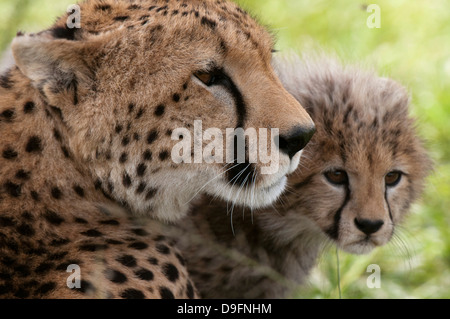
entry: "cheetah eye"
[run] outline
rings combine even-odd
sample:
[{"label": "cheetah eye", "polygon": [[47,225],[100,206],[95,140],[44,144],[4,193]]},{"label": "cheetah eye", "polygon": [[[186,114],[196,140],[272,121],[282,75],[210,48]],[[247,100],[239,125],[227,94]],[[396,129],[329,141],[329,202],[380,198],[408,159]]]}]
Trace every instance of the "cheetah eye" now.
[{"label": "cheetah eye", "polygon": [[219,70],[215,70],[213,71],[208,72],[200,71],[193,74],[197,78],[207,86],[222,85],[229,88],[231,80],[224,73]]},{"label": "cheetah eye", "polygon": [[212,73],[200,72],[198,72],[194,74],[197,78],[205,84],[205,85],[210,86],[214,83],[215,79],[215,75]]},{"label": "cheetah eye", "polygon": [[400,181],[403,174],[402,172],[396,171],[392,171],[385,175],[385,182],[386,186],[391,187],[393,187],[397,185]]},{"label": "cheetah eye", "polygon": [[346,172],[342,170],[333,170],[335,171],[331,171],[324,173],[324,174],[327,180],[332,184],[339,185],[343,185],[348,184],[348,176]]}]

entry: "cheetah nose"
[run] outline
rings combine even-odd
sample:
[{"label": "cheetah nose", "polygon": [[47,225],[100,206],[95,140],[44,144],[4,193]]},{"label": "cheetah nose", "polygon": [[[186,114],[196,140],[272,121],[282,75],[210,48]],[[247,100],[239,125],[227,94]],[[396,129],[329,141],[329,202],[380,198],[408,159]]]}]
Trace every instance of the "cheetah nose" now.
[{"label": "cheetah nose", "polygon": [[354,221],[355,224],[358,229],[367,235],[368,235],[372,234],[376,232],[383,226],[384,222],[385,221],[379,220],[361,219],[355,218]]},{"label": "cheetah nose", "polygon": [[292,130],[288,135],[280,135],[278,145],[279,149],[286,154],[292,159],[292,157],[306,146],[316,131],[315,125],[310,127],[297,127]]}]

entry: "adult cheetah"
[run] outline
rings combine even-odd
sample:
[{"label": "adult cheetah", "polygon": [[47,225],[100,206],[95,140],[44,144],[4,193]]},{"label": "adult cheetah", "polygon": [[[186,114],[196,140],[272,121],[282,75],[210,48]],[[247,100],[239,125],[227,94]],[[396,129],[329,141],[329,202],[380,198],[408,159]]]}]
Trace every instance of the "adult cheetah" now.
[{"label": "adult cheetah", "polygon": [[[158,220],[173,221],[185,215],[191,199],[209,182],[209,194],[257,207],[267,205],[277,198],[286,184],[286,175],[298,166],[300,152],[314,131],[313,123],[302,107],[282,86],[271,66],[272,38],[247,13],[229,1],[88,0],[79,4],[82,28],[68,28],[72,16],[64,15],[50,29],[34,34],[18,34],[11,45],[16,64],[0,77],[0,297],[35,298],[154,298],[195,297],[195,290],[187,275],[181,256],[158,230],[159,224],[136,218],[146,216]],[[192,133],[194,120],[202,120],[203,128],[280,128],[280,169],[272,174],[256,174],[243,192],[231,182],[260,171],[265,164],[232,161],[233,165],[217,163],[174,163],[170,157],[175,129],[185,128]],[[247,203],[245,197],[252,190],[253,200]],[[75,276],[77,266],[82,276]]]},{"label": "adult cheetah", "polygon": [[255,211],[245,210],[235,207],[232,219],[227,212],[227,205],[221,201],[206,198],[195,205],[178,238],[184,238],[176,244],[184,251],[190,275],[201,296],[207,298],[284,298],[303,282],[316,262],[323,243],[331,241],[347,252],[358,254],[367,253],[376,247],[386,244],[394,235],[396,227],[407,213],[411,204],[421,193],[425,178],[430,170],[431,162],[415,131],[414,122],[408,115],[409,98],[405,88],[392,80],[378,77],[355,66],[343,66],[331,58],[322,57],[276,61],[277,69],[285,86],[305,107],[317,125],[317,132],[302,154],[302,164],[289,178],[287,191],[272,208]]}]

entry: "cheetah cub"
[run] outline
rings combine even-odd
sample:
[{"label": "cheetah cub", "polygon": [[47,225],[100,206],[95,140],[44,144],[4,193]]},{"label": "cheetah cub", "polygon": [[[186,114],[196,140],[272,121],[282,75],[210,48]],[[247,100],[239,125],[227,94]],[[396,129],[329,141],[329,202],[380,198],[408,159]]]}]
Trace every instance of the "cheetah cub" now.
[{"label": "cheetah cub", "polygon": [[[150,217],[155,220],[174,221],[187,213],[191,199],[204,189],[210,194],[253,207],[263,207],[274,201],[285,188],[288,173],[294,171],[299,163],[300,152],[315,131],[312,120],[296,99],[285,90],[271,66],[273,40],[269,33],[233,2],[209,0],[87,0],[79,3],[80,28],[72,26],[74,16],[66,14],[47,30],[34,34],[18,34],[11,45],[16,64],[0,76],[0,297],[35,298],[154,298],[195,297],[195,292],[179,253],[159,231],[158,223],[139,221],[134,217]],[[224,132],[236,128],[279,128],[279,147],[271,150],[279,153],[278,170],[269,175],[261,173],[268,163],[260,160],[250,161],[245,151],[228,161],[202,161],[192,163],[189,150],[185,161],[175,161],[172,152],[180,140],[187,141],[189,136],[197,136],[195,122],[201,121],[204,130],[211,128]],[[209,141],[192,138],[187,146],[197,149]],[[231,181],[248,180],[247,187],[240,188]],[[79,268],[78,275],[70,279],[67,270]],[[181,128],[185,136],[175,134]]]},{"label": "cheetah cub", "polygon": [[317,133],[302,154],[302,165],[288,179],[288,190],[272,208],[255,211],[238,209],[218,200],[205,198],[192,209],[192,218],[182,230],[190,235],[190,242],[180,241],[177,246],[184,250],[189,272],[202,296],[206,298],[278,298],[288,296],[290,289],[303,282],[316,262],[321,245],[324,241],[331,240],[341,249],[354,254],[363,254],[387,243],[394,235],[396,227],[407,213],[411,204],[421,193],[431,162],[414,129],[414,121],[408,115],[409,98],[405,88],[392,80],[380,77],[352,66],[343,66],[332,59],[323,57],[314,59],[294,59],[289,62],[277,60],[275,64],[284,85],[305,107],[316,123]]}]

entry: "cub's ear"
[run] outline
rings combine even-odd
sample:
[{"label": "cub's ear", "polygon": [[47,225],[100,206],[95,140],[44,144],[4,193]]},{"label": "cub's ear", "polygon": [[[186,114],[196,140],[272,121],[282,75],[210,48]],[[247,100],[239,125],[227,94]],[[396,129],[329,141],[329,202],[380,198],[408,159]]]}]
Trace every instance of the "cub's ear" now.
[{"label": "cub's ear", "polygon": [[79,89],[87,88],[92,81],[93,70],[84,62],[84,58],[89,49],[93,44],[86,41],[76,41],[71,35],[60,37],[62,31],[59,28],[46,31],[36,34],[24,35],[19,33],[12,43],[12,52],[17,65],[22,73],[31,80],[34,87],[38,89],[48,103],[58,105],[77,104]]}]

